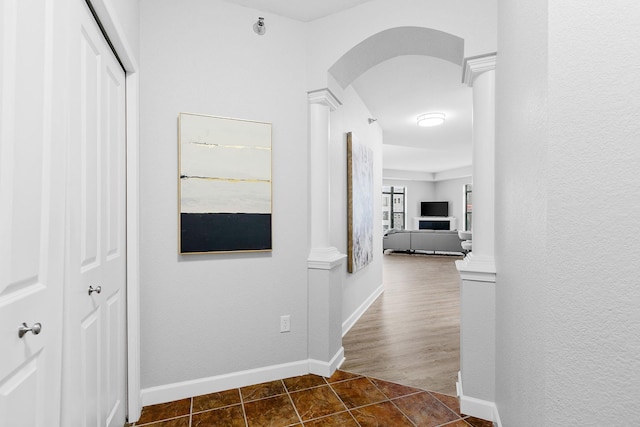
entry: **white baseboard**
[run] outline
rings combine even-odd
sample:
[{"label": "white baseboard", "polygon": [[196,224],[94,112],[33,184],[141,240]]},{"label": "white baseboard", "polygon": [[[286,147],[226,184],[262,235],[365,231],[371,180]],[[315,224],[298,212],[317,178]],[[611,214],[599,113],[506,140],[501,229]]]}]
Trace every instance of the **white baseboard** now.
[{"label": "white baseboard", "polygon": [[496,405],[495,409],[494,418],[494,426],[498,427],[502,427],[502,425],[498,410]]},{"label": "white baseboard", "polygon": [[339,350],[329,362],[325,362],[313,359],[308,360],[309,373],[326,377],[330,377],[345,361],[344,353],[344,349],[342,346]]},{"label": "white baseboard", "polygon": [[237,372],[211,377],[147,388],[141,390],[142,406],[168,402],[185,398],[237,388],[306,374],[310,372],[310,361],[305,359],[300,361]]},{"label": "white baseboard", "polygon": [[141,390],[141,396],[142,406],[146,406],[173,401],[185,398],[227,390],[292,377],[309,374],[314,374],[329,377],[342,365],[345,360],[343,347],[341,347],[331,360],[327,362],[311,359],[237,372],[211,377],[147,388]]},{"label": "white baseboard", "polygon": [[456,383],[456,387],[460,403],[460,409],[461,413],[467,415],[492,421],[496,427],[502,427],[497,407],[494,402],[483,400],[464,395],[462,381],[461,373],[458,371],[458,382]]},{"label": "white baseboard", "polygon": [[381,284],[343,323],[342,326],[342,336],[344,337],[348,332],[355,324],[359,319],[375,301],[384,291],[384,286]]}]

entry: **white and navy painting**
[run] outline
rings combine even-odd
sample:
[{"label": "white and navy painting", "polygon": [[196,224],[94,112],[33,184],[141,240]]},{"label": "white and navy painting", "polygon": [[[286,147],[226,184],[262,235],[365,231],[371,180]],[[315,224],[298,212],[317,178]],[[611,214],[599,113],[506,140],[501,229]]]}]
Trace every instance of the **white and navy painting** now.
[{"label": "white and navy painting", "polygon": [[348,272],[354,273],[366,266],[373,260],[373,236],[374,230],[373,211],[373,168],[374,164],[373,151],[366,145],[354,139],[352,133],[347,133],[348,194]]},{"label": "white and navy painting", "polygon": [[195,253],[247,251],[268,251],[272,249],[271,221],[272,210],[271,177],[271,124],[188,113],[179,113],[180,177],[180,253]]}]

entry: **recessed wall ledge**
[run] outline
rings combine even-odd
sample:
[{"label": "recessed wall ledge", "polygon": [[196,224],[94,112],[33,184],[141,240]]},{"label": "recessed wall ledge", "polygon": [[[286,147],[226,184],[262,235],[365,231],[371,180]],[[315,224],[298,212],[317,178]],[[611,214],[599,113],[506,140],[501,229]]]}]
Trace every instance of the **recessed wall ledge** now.
[{"label": "recessed wall ledge", "polygon": [[486,282],[495,282],[496,280],[495,258],[491,256],[478,256],[470,253],[462,260],[456,261],[456,266],[463,280]]},{"label": "recessed wall ledge", "polygon": [[317,269],[330,270],[343,264],[346,258],[346,254],[340,253],[336,247],[327,247],[325,248],[312,248],[309,255],[308,262],[308,268],[313,269]]}]

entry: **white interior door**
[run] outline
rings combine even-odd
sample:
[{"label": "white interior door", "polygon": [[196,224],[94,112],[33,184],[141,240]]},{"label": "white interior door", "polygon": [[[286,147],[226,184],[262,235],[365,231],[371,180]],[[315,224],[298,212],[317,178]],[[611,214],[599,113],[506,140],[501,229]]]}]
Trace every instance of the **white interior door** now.
[{"label": "white interior door", "polygon": [[[53,6],[54,0],[2,0],[0,4],[0,426],[59,426],[60,392],[64,234],[65,156],[64,110],[60,104],[62,94],[54,79],[62,74],[55,60],[62,38]],[[26,333],[19,337],[18,328],[24,321]]]},{"label": "white interior door", "polygon": [[106,41],[84,1],[72,0],[77,19],[70,30],[71,38],[70,143],[69,168],[67,272],[64,361],[65,365],[65,376],[63,425],[92,427],[97,426],[122,426],[125,420],[126,404],[126,305],[126,185],[125,74]]}]

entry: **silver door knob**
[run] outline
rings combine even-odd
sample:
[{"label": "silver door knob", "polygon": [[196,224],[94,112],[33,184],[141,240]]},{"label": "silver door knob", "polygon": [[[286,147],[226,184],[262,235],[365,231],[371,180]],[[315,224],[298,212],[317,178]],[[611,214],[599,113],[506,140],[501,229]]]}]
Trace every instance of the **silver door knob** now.
[{"label": "silver door knob", "polygon": [[94,292],[97,292],[95,293],[100,294],[101,292],[101,286],[97,286],[96,288],[93,288],[93,286],[89,286],[88,293],[88,295],[90,295]]},{"label": "silver door knob", "polygon": [[19,338],[22,338],[27,332],[31,332],[35,335],[38,335],[41,331],[42,327],[40,323],[36,323],[31,327],[30,327],[25,323],[23,323],[19,328],[18,332]]}]

